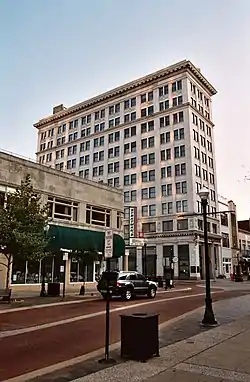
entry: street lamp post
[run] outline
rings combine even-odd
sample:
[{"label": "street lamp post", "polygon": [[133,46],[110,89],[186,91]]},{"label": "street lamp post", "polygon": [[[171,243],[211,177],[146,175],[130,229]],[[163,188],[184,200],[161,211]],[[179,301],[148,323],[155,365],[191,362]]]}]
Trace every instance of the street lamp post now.
[{"label": "street lamp post", "polygon": [[199,195],[201,199],[202,209],[204,228],[204,235],[205,257],[205,263],[206,285],[206,290],[205,307],[205,311],[202,323],[203,326],[213,326],[217,325],[217,322],[214,316],[212,304],[211,292],[210,283],[210,264],[208,246],[208,242],[207,219],[207,209],[209,193],[209,190],[205,188],[202,188],[199,193]]},{"label": "street lamp post", "polygon": [[[45,278],[45,248],[44,251],[44,257],[41,263],[42,273],[42,279],[41,288],[40,297],[45,297],[46,295]],[[47,234],[47,233],[49,229],[49,225],[46,225],[44,228],[44,234],[46,238]]]}]

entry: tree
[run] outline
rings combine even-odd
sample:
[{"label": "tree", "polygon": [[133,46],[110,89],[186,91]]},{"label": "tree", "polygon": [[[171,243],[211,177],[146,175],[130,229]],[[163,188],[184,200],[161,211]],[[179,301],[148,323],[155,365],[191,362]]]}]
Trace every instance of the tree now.
[{"label": "tree", "polygon": [[30,175],[27,175],[25,179],[14,193],[9,193],[6,195],[5,206],[0,209],[0,252],[6,257],[6,264],[1,262],[7,269],[6,289],[9,285],[10,268],[14,259],[18,258],[26,260],[30,260],[39,261],[45,256],[45,249],[48,243],[44,230],[48,222],[48,206],[42,202],[41,197],[33,188]]}]

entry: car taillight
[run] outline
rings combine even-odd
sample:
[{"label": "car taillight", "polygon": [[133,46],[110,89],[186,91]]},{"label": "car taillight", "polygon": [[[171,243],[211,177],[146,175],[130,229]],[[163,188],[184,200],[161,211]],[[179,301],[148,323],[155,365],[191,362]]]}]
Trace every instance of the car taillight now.
[{"label": "car taillight", "polygon": [[121,283],[117,282],[116,286],[117,284],[117,287],[121,286]]}]

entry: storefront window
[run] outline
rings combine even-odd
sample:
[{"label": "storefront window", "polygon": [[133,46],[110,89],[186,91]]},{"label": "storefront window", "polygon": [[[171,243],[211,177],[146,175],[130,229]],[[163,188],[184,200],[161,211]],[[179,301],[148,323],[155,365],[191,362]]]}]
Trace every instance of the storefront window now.
[{"label": "storefront window", "polygon": [[58,282],[63,283],[64,281],[64,272],[61,272],[61,267],[65,266],[64,265],[64,262],[62,258],[62,256],[55,256],[54,259],[54,273],[53,282]]},{"label": "storefront window", "polygon": [[40,282],[40,272],[41,274],[40,266],[40,262],[35,262],[31,261],[26,263],[26,271],[27,269],[26,276],[26,283],[29,284],[35,284]]},{"label": "storefront window", "polygon": [[13,284],[25,284],[26,280],[26,261],[24,260],[19,259],[15,259],[12,265],[12,275],[11,280]]},{"label": "storefront window", "polygon": [[84,263],[74,258],[71,258],[70,269],[70,282],[81,282],[85,281],[87,282],[91,282],[95,281],[94,278],[94,263],[88,265],[84,265]]},{"label": "storefront window", "polygon": [[83,282],[84,280],[84,268],[85,268],[84,264],[80,261],[76,260],[78,259],[71,258],[70,273],[70,282]]}]

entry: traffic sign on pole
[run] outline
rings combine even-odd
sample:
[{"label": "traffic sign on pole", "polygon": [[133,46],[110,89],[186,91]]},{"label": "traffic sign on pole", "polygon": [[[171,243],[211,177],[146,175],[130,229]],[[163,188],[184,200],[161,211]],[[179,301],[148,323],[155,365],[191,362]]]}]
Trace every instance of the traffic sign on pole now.
[{"label": "traffic sign on pole", "polygon": [[106,230],[105,235],[105,252],[104,254],[105,258],[112,258],[113,256],[113,231],[111,230]]}]

